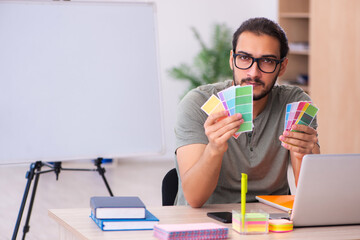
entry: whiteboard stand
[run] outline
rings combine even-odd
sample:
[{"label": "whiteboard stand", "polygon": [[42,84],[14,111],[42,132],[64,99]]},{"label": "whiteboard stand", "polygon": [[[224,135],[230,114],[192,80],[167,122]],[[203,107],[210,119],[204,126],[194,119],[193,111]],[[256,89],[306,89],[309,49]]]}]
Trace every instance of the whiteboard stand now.
[{"label": "whiteboard stand", "polygon": [[[16,240],[17,235],[21,221],[21,220],[26,203],[31,184],[35,175],[34,185],[32,191],[31,197],[28,210],[26,220],[23,229],[23,235],[22,239],[25,239],[26,232],[29,232],[30,227],[29,223],[37,188],[40,175],[45,173],[52,172],[56,173],[56,181],[59,175],[62,170],[69,171],[97,171],[101,176],[111,197],[114,196],[106,179],[105,174],[105,169],[101,165],[104,158],[97,158],[94,162],[96,169],[69,168],[62,168],[61,162],[55,162],[52,164],[40,161],[35,162],[30,164],[30,168],[26,174],[27,182],[24,193],[18,216],[14,230],[12,240]],[[44,166],[50,168],[49,170],[41,171],[41,168]]]}]

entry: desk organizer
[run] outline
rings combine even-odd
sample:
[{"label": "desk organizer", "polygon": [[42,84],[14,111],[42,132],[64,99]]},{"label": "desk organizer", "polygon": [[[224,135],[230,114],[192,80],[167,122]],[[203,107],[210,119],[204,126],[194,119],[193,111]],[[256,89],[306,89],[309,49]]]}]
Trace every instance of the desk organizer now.
[{"label": "desk organizer", "polygon": [[240,211],[233,210],[232,213],[232,226],[234,230],[241,234],[264,234],[268,233],[269,227],[269,214],[260,212],[245,213],[244,222],[244,224],[242,224],[242,216]]}]

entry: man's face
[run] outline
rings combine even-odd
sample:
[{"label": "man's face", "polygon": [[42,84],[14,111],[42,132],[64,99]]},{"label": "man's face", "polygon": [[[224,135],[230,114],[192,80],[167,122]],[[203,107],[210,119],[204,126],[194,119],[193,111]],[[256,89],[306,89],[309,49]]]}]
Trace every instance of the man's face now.
[{"label": "man's face", "polygon": [[[231,51],[229,60],[230,66],[233,71],[234,80],[237,85],[245,86],[246,85],[253,85],[253,97],[254,101],[259,100],[268,95],[275,83],[278,76],[280,76],[284,73],[287,63],[287,58],[282,64],[278,64],[274,72],[272,73],[265,73],[261,71],[258,67],[258,63],[254,62],[250,68],[245,70],[239,69],[234,65],[234,61],[233,56]],[[246,31],[239,36],[235,52],[237,54],[243,54],[246,56],[257,58],[263,57],[280,60],[280,45],[279,41],[275,38],[271,36],[262,34],[258,35],[251,32]]]}]

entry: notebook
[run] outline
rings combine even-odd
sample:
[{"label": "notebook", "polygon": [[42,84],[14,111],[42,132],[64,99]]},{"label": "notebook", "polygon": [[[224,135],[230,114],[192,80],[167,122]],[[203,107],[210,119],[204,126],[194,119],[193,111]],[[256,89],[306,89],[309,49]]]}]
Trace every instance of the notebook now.
[{"label": "notebook", "polygon": [[139,197],[135,196],[95,196],[90,198],[90,206],[95,217],[99,219],[111,219],[118,218],[133,219],[131,218],[137,219],[141,219],[145,218],[145,211],[146,207]]},{"label": "notebook", "polygon": [[138,230],[152,230],[154,227],[159,221],[159,219],[152,214],[152,213],[147,210],[144,211],[146,211],[145,216],[145,218],[141,219],[123,219],[125,218],[118,219],[100,219],[96,218],[92,210],[91,213],[90,217],[98,226],[101,230],[106,231],[117,231]]},{"label": "notebook", "polygon": [[[288,204],[288,208],[293,208],[290,218],[293,222],[294,226],[318,226],[333,225],[360,224],[360,191],[358,184],[360,181],[360,154],[349,154],[327,155],[316,154],[312,155],[306,155],[303,159],[297,187],[296,194],[292,207]],[[292,195],[283,195],[266,198],[270,196],[257,196],[257,199],[262,202],[281,209],[279,198],[288,196],[289,200]]]},{"label": "notebook", "polygon": [[211,239],[227,239],[228,235],[228,228],[216,223],[208,222],[210,223],[198,223],[176,224],[158,224],[154,226],[154,236],[159,239],[164,240],[175,240],[196,239],[204,239],[202,240]]},{"label": "notebook", "polygon": [[264,203],[271,206],[288,212],[288,211],[292,210],[294,201],[295,195],[260,195],[255,198],[260,202]]}]

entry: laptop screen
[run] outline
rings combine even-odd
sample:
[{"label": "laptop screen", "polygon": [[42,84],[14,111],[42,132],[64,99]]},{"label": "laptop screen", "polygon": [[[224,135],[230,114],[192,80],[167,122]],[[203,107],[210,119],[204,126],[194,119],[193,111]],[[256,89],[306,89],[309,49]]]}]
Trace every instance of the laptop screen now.
[{"label": "laptop screen", "polygon": [[293,222],[294,226],[309,226],[332,225],[355,224],[360,224],[360,189],[358,185],[360,181],[360,154],[341,154],[333,155],[319,154],[307,155],[303,158],[291,219]]}]

